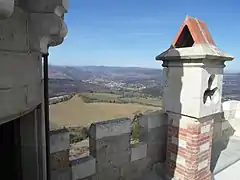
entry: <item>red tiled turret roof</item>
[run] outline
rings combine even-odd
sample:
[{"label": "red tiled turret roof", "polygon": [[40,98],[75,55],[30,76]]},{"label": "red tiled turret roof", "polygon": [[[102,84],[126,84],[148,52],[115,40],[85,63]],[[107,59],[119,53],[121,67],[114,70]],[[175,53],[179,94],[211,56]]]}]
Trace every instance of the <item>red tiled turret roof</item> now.
[{"label": "red tiled turret roof", "polygon": [[194,44],[208,44],[215,45],[210,33],[207,28],[205,23],[195,18],[187,16],[182,24],[182,25],[175,38],[172,44],[173,47],[184,47],[191,46]]}]

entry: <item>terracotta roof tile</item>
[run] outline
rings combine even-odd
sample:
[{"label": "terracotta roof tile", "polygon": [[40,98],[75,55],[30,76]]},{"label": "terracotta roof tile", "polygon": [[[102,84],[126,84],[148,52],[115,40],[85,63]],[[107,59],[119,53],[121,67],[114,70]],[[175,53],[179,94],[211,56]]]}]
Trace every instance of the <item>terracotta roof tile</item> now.
[{"label": "terracotta roof tile", "polygon": [[187,16],[181,26],[172,44],[173,47],[188,47],[193,45],[194,44],[208,44],[215,45],[215,44],[209,32],[205,23],[195,18]]}]

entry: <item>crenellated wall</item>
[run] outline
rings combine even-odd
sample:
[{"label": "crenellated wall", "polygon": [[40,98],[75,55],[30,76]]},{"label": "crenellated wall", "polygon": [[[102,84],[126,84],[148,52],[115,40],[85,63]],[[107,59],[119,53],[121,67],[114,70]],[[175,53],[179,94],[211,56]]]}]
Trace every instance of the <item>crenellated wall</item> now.
[{"label": "crenellated wall", "polygon": [[[167,115],[163,110],[147,113],[142,116],[138,119],[139,123],[139,142],[131,145],[132,121],[128,118],[114,119],[112,120],[94,123],[90,126],[89,133],[89,143],[90,155],[86,157],[69,159],[69,132],[65,129],[56,130],[51,132],[51,154],[52,180],[58,180],[62,179],[67,180],[116,180],[114,179],[130,180],[139,179],[142,175],[150,170],[154,164],[160,163],[164,163],[166,159],[167,129]],[[226,118],[229,113],[225,105],[232,102],[226,102],[223,106],[224,113],[215,115],[214,124],[214,132],[213,141],[217,142],[221,140],[226,139],[233,135],[234,129],[229,122],[229,119]]]},{"label": "crenellated wall", "polygon": [[92,124],[89,131],[90,156],[79,158],[71,159],[69,163],[66,160],[69,149],[69,133],[65,130],[56,130],[51,133],[51,150],[52,180],[59,180],[62,178],[66,180],[70,179],[75,180],[81,180],[79,179],[90,180],[96,179],[101,180],[110,180],[119,179],[132,180],[140,177],[151,169],[152,165],[156,163],[165,161],[166,145],[166,121],[164,111],[155,111],[157,112],[148,113],[140,117],[139,120],[140,128],[139,143],[131,144],[130,141],[131,140],[132,124],[131,120],[127,118],[116,119],[107,121],[99,122]]}]

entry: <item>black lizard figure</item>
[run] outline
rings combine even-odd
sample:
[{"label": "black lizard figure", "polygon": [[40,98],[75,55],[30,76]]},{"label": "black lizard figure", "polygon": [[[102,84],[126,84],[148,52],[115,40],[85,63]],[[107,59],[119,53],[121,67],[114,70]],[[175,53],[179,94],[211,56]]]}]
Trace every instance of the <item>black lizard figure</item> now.
[{"label": "black lizard figure", "polygon": [[211,75],[208,81],[208,88],[205,90],[203,98],[203,103],[205,104],[207,100],[208,96],[210,99],[211,101],[212,99],[212,97],[218,88],[216,87],[212,89],[211,88],[213,81],[215,77],[215,75]]}]

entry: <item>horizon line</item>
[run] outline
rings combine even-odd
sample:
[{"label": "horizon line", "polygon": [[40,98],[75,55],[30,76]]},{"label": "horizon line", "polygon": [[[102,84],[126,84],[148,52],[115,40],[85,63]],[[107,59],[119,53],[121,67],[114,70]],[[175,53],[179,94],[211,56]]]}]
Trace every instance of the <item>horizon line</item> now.
[{"label": "horizon line", "polygon": [[[163,67],[161,66],[158,68],[151,67],[135,66],[123,66],[117,65],[119,66],[115,65],[66,65],[50,64],[49,62],[49,66],[67,67],[102,67],[117,68],[137,68],[141,69],[139,68],[146,69],[152,69],[156,70],[159,69],[163,69]],[[234,70],[228,70],[230,69],[224,71],[226,72],[223,73],[240,73],[240,71]]]}]

